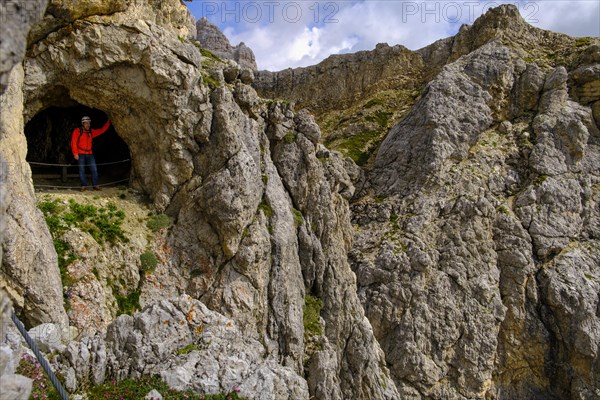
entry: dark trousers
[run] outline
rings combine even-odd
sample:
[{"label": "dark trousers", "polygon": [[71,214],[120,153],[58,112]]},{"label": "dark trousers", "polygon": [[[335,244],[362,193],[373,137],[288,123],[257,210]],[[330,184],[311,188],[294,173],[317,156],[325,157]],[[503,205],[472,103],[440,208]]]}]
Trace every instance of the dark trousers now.
[{"label": "dark trousers", "polygon": [[92,182],[93,186],[98,186],[98,177],[97,168],[94,156],[91,154],[79,154],[78,162],[79,168],[79,173],[80,181],[82,186],[87,186],[87,181],[85,173],[85,167],[88,166],[91,172],[92,176]]}]

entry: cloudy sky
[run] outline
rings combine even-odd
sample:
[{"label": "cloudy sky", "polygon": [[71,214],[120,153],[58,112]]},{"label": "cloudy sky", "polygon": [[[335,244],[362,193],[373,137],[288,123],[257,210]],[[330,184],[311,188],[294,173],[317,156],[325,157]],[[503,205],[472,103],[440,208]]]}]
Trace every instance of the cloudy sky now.
[{"label": "cloudy sky", "polygon": [[536,27],[566,33],[573,36],[600,36],[600,2],[596,0],[487,1],[459,0],[455,1],[351,0],[213,0],[187,0],[185,3],[197,19],[204,17],[221,28],[233,45],[243,42],[254,51],[259,69],[275,71],[291,67],[313,65],[332,54],[353,52],[373,49],[377,43],[400,44],[414,50],[425,46],[441,38],[454,35],[463,23],[472,24],[476,18],[490,8],[505,3],[515,4],[525,20]]}]

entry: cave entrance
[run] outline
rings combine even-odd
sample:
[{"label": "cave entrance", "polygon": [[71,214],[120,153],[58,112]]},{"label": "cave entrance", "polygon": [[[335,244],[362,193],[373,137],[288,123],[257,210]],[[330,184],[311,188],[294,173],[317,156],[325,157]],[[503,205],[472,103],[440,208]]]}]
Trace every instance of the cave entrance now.
[{"label": "cave entrance", "polygon": [[[36,114],[25,126],[25,134],[28,148],[27,159],[31,168],[34,185],[36,189],[54,188],[63,189],[79,189],[80,185],[77,162],[74,158],[71,151],[71,137],[73,130],[81,126],[81,118],[88,115],[91,119],[91,128],[96,129],[101,128],[108,119],[107,115],[102,111],[81,105],[76,105],[68,107],[59,107],[53,106],[45,109]],[[129,185],[131,166],[130,153],[129,148],[111,124],[110,128],[103,134],[93,139],[93,152],[97,165],[99,185],[104,187]],[[91,181],[90,170],[86,167],[86,176],[91,187]]]}]

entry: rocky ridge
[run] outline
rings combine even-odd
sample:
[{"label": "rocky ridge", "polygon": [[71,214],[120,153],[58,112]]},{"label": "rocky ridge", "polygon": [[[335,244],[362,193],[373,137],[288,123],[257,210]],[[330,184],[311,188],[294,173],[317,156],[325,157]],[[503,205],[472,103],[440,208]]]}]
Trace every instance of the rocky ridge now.
[{"label": "rocky ridge", "polygon": [[572,38],[566,35],[536,28],[526,23],[516,7],[497,7],[491,9],[471,25],[463,25],[456,35],[443,39],[416,51],[412,51],[400,45],[378,44],[374,50],[331,56],[315,66],[283,70],[278,72],[258,71],[253,85],[261,96],[269,98],[283,98],[294,102],[300,107],[306,107],[314,113],[317,121],[323,130],[323,135],[328,146],[341,152],[362,166],[370,169],[378,148],[388,131],[406,115],[408,111],[421,96],[425,87],[441,70],[444,66],[475,50],[495,38],[518,53],[524,59],[539,66],[546,72],[561,64],[574,66],[582,51],[590,44],[599,43],[597,38]]},{"label": "rocky ridge", "polygon": [[203,17],[196,22],[196,39],[204,49],[208,50],[214,53],[218,56],[225,59],[234,60],[239,66],[256,71],[257,65],[253,51],[242,42],[235,46],[231,45],[227,37],[220,31],[218,27],[208,21],[207,17]]}]

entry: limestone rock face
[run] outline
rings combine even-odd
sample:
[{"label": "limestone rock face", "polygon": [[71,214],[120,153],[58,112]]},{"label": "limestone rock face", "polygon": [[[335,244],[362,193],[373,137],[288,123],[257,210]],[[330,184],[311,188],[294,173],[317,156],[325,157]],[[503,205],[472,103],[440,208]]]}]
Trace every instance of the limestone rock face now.
[{"label": "limestone rock face", "polygon": [[[348,202],[355,190],[338,153],[321,151],[319,128],[309,113],[293,110],[289,103],[264,101],[245,82],[252,80],[234,65],[205,58],[193,44],[180,38],[173,29],[149,18],[140,18],[133,3],[127,10],[104,16],[104,11],[68,23],[31,43],[22,78],[13,80],[16,90],[7,98],[22,107],[17,114],[28,120],[49,106],[64,104],[64,99],[104,111],[131,151],[134,185],[148,194],[155,208],[177,219],[165,244],[167,256],[158,282],[140,281],[141,296],[148,305],[166,297],[189,294],[235,323],[239,330],[227,344],[233,351],[218,359],[222,346],[204,353],[206,364],[193,352],[170,370],[160,367],[179,347],[179,341],[163,344],[165,338],[189,338],[189,330],[159,329],[158,315],[146,320],[121,316],[108,332],[107,338],[87,336],[66,346],[64,376],[70,389],[86,378],[97,384],[107,378],[158,372],[174,386],[198,387],[204,390],[229,390],[234,379],[249,397],[271,392],[268,398],[307,398],[314,393],[329,393],[332,399],[398,398],[398,394],[385,365],[384,358],[356,294],[356,281],[345,256],[351,241]],[[312,338],[323,345],[307,351],[303,310],[307,294],[322,300],[320,333]],[[191,308],[175,310],[172,305],[154,305],[155,315],[169,314],[179,322]],[[128,344],[133,340],[147,341],[151,353],[132,354]],[[23,196],[21,207],[34,207],[30,182],[28,196]],[[22,125],[11,131],[13,140],[23,141]],[[70,237],[69,244],[85,246],[86,237]],[[91,263],[84,258],[82,267],[71,272],[89,273]],[[101,287],[96,285],[84,288],[99,298]],[[230,361],[239,366],[232,377],[227,373]],[[19,271],[17,258],[10,263],[11,270]],[[205,382],[200,379],[209,370],[211,378]],[[214,336],[227,335],[225,330],[217,330]],[[249,354],[239,359],[242,348]],[[207,366],[197,370],[190,365]],[[108,314],[99,308],[100,317]],[[319,383],[320,375],[329,378]]]},{"label": "limestone rock face", "polygon": [[[2,120],[0,148],[6,160],[23,163],[26,151],[23,124],[48,107],[73,102],[104,111],[131,152],[135,187],[147,193],[154,207],[176,219],[164,239],[161,263],[153,279],[132,279],[129,285],[137,285],[146,308],[133,316],[121,315],[102,332],[71,342],[55,360],[69,388],[143,374],[158,374],[172,386],[212,393],[235,390],[249,398],[286,399],[436,399],[595,398],[599,396],[600,266],[600,155],[597,83],[598,47],[591,43],[581,50],[572,38],[539,31],[522,23],[514,6],[492,10],[474,25],[417,53],[381,44],[372,52],[333,57],[316,67],[257,76],[259,90],[299,95],[292,99],[324,113],[361,103],[361,93],[409,90],[410,103],[385,138],[365,171],[319,143],[323,133],[310,113],[284,101],[264,101],[249,84],[253,76],[242,66],[205,57],[170,21],[185,21],[185,14],[165,18],[179,2],[126,2],[89,2],[91,8],[80,16],[64,2],[52,2],[56,15],[48,15],[32,34],[23,68],[13,68],[1,106],[14,117]],[[40,214],[36,210],[27,164],[22,173],[6,179],[7,212],[2,279],[30,323],[64,320],[55,254]],[[551,65],[541,50],[576,46],[578,51],[560,53],[561,65]],[[304,311],[316,299],[322,307],[309,330]],[[388,123],[385,112],[376,120],[349,126],[347,132]],[[81,289],[101,298],[103,287],[90,285]],[[89,274],[94,255],[91,251],[80,272]],[[113,276],[125,277],[136,268],[130,264]],[[42,245],[32,250],[26,246],[33,234]],[[87,237],[70,237],[68,243],[86,245]],[[214,32],[215,47],[230,47]],[[49,276],[43,287],[38,281],[42,271]],[[526,46],[530,40],[538,46],[529,52]],[[311,94],[310,81],[319,82]]]},{"label": "limestone rock face", "polygon": [[[391,129],[377,153],[373,170],[366,177],[367,184],[352,208],[358,231],[350,256],[365,310],[381,345],[400,393],[410,398],[454,399],[494,398],[593,398],[599,395],[597,346],[600,341],[598,307],[598,218],[598,131],[590,105],[594,98],[583,100],[581,94],[596,65],[586,58],[571,64],[572,72],[561,66],[552,69],[524,61],[517,49],[502,44],[514,33],[508,33],[471,50],[472,42],[426,86],[422,96],[401,122]],[[593,54],[595,45],[582,54]]]},{"label": "limestone rock face", "polygon": [[356,102],[378,92],[393,89],[413,90],[419,87],[424,67],[423,60],[419,55],[400,45],[391,46],[379,43],[374,51],[363,51],[351,54],[333,55],[314,66],[282,70],[278,72],[258,71],[253,85],[264,98],[284,98],[293,101],[317,114],[348,107]]},{"label": "limestone rock face", "polygon": [[48,2],[48,0],[35,0],[31,1],[20,1],[2,2],[0,5],[0,14],[3,20],[0,26],[0,95],[6,90],[8,83],[8,76],[13,67],[22,62],[25,55],[28,34],[33,25],[37,23],[43,16]]},{"label": "limestone rock face", "polygon": [[48,4],[47,11],[42,21],[34,27],[30,33],[30,40],[36,42],[49,34],[78,20],[100,16],[109,16],[114,20],[137,18],[137,19],[149,21],[159,26],[173,31],[178,35],[184,38],[194,38],[196,34],[195,19],[189,10],[179,0],[135,0],[131,1],[111,0],[90,0],[82,1],[60,0],[51,0]]},{"label": "limestone rock face", "polygon": [[170,301],[163,300],[154,304],[132,317],[125,315],[119,317],[110,325],[105,338],[87,337],[78,342],[71,342],[60,363],[59,367],[64,374],[71,377],[67,382],[67,387],[73,389],[77,384],[102,382],[107,374],[118,379],[158,374],[174,389],[191,389],[204,394],[228,393],[237,389],[242,397],[267,399],[309,399],[307,382],[291,368],[282,366],[273,360],[266,360],[262,357],[265,351],[264,344],[244,336],[234,321],[208,309],[204,304],[185,295]]},{"label": "limestone rock face", "polygon": [[23,322],[31,326],[44,322],[56,322],[66,325],[67,319],[64,311],[61,284],[56,255],[51,238],[41,212],[36,209],[30,169],[26,161],[26,142],[23,133],[23,100],[21,88],[23,81],[23,68],[17,65],[10,73],[8,90],[0,97],[0,105],[3,111],[0,123],[0,153],[5,161],[3,165],[2,189],[4,193],[3,204],[6,209],[5,230],[10,233],[4,236],[0,284],[6,290],[23,317]]},{"label": "limestone rock face", "polygon": [[[22,352],[17,339],[17,343],[9,343],[8,337],[16,338],[19,334],[11,321],[12,304],[4,291],[0,289],[0,322],[2,329],[0,329],[0,380],[2,383],[2,397],[10,400],[25,399],[29,397],[32,387],[33,380],[21,375],[15,374]],[[2,235],[2,227],[0,227],[0,239]]]},{"label": "limestone rock face", "polygon": [[257,65],[253,51],[242,42],[235,46],[232,46],[226,36],[220,31],[218,27],[211,23],[204,16],[196,22],[196,28],[197,34],[196,39],[202,47],[212,52],[221,58],[233,60],[241,66],[256,71]]}]

